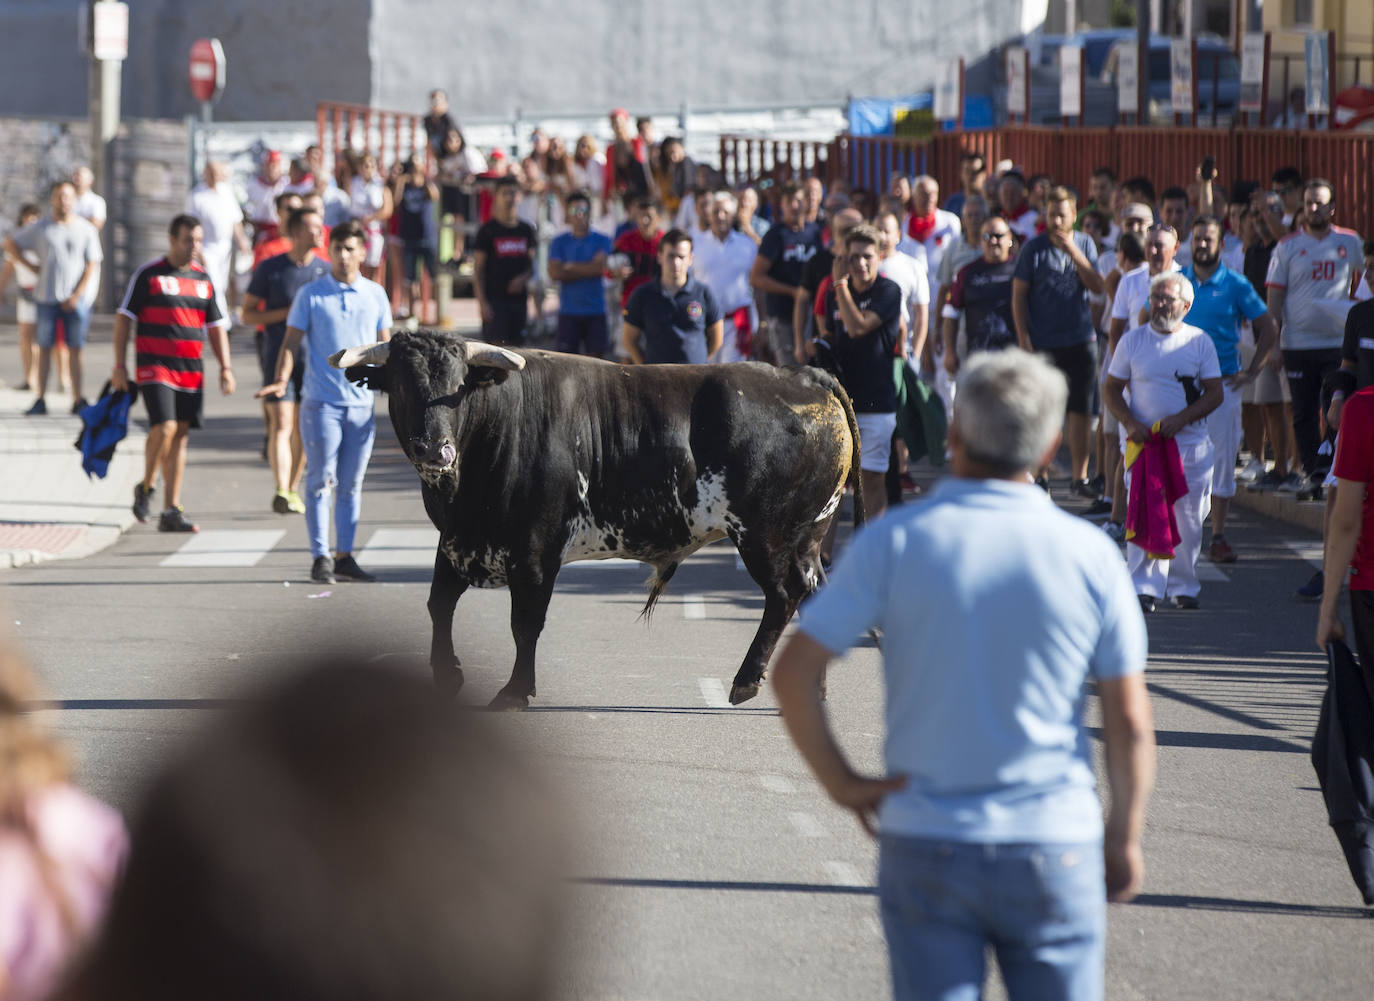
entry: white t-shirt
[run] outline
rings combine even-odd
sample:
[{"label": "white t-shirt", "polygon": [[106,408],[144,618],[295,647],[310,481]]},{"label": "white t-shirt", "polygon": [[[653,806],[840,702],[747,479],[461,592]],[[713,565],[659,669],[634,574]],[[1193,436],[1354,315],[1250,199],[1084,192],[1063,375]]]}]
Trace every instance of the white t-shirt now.
[{"label": "white t-shirt", "polygon": [[280,178],[275,182],[269,183],[259,176],[255,176],[248,181],[246,188],[247,194],[246,212],[250,221],[259,226],[276,225],[277,217],[275,202],[276,197],[286,188],[287,182],[285,177]]},{"label": "white t-shirt", "polygon": [[[1179,413],[1203,394],[1202,380],[1221,378],[1218,355],[1210,337],[1199,328],[1185,324],[1171,334],[1160,334],[1148,325],[1139,326],[1124,333],[1107,368],[1109,376],[1128,382],[1126,396],[1133,416],[1148,426],[1165,417]],[[1189,424],[1175,436],[1180,447],[1200,444],[1207,439],[1206,419]]]},{"label": "white t-shirt", "polygon": [[729,314],[753,303],[754,298],[749,276],[758,249],[750,238],[732,229],[724,241],[719,240],[711,231],[694,240],[692,271],[697,279],[710,288],[723,314]]},{"label": "white t-shirt", "polygon": [[1009,228],[1022,237],[1023,242],[1033,238],[1037,233],[1037,228],[1039,220],[1039,214],[1033,209],[1029,209],[1013,219],[1008,220]]},{"label": "white t-shirt", "polygon": [[1362,272],[1362,240],[1354,231],[1334,225],[1320,241],[1301,229],[1279,239],[1271,257],[1265,285],[1286,289],[1280,347],[1291,350],[1340,348],[1344,335],[1344,313],[1339,308],[1341,302],[1350,300],[1355,277]]},{"label": "white t-shirt", "polygon": [[936,208],[935,213],[935,224],[929,236],[924,241],[915,241],[925,248],[925,263],[927,275],[938,272],[940,262],[945,250],[957,243],[962,234],[962,224],[959,216],[945,210]]},{"label": "white t-shirt", "polygon": [[213,188],[203,183],[196,186],[187,198],[186,210],[201,221],[203,233],[203,250],[206,257],[222,255],[227,258],[233,243],[235,227],[243,221],[243,212],[230,184],[226,182]]},{"label": "white t-shirt", "polygon": [[[1139,324],[1139,311],[1148,304],[1150,283],[1153,277],[1149,272],[1149,264],[1143,264],[1124,274],[1117,287],[1110,314],[1111,319],[1124,319],[1128,329]],[[1170,267],[1171,272],[1180,270],[1176,260]]]},{"label": "white t-shirt", "polygon": [[889,279],[900,287],[902,294],[902,317],[910,328],[911,306],[918,305],[928,305],[930,301],[929,279],[925,267],[915,258],[900,252],[896,252],[878,262],[878,274]]}]

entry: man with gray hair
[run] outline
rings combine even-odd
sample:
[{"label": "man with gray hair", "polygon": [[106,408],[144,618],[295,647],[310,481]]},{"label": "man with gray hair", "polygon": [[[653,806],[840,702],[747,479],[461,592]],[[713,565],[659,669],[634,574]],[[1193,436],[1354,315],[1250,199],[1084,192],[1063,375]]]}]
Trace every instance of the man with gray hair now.
[{"label": "man with gray hair", "polygon": [[724,325],[722,345],[710,360],[720,362],[749,360],[752,334],[759,327],[750,276],[758,248],[749,237],[732,227],[738,210],[738,198],[727,190],[713,192],[709,200],[709,228],[694,244],[693,271],[697,279],[711,290],[721,310]]},{"label": "man with gray hair", "polygon": [[[1123,450],[1127,440],[1141,446],[1158,437],[1175,441],[1187,483],[1187,493],[1172,503],[1179,539],[1172,558],[1159,558],[1131,540],[1128,527],[1127,562],[1142,611],[1153,612],[1158,600],[1169,599],[1180,609],[1198,609],[1200,586],[1196,571],[1204,521],[1209,514],[1214,454],[1204,419],[1223,402],[1223,390],[1218,355],[1211,339],[1203,330],[1183,322],[1195,299],[1192,283],[1179,272],[1165,271],[1151,279],[1149,298],[1149,323],[1127,331],[1114,349],[1104,391],[1105,403],[1120,422]],[[1132,463],[1128,452],[1125,477],[1128,494],[1132,486]]]},{"label": "man with gray hair", "polygon": [[[994,950],[1012,1001],[1050,997],[1099,1001],[1103,995],[1106,901],[1130,900],[1141,888],[1144,865],[1139,839],[1154,772],[1153,723],[1144,678],[1147,634],[1128,576],[1112,543],[1085,521],[1060,510],[1031,480],[1058,447],[1068,391],[1064,376],[1038,356],[1011,351],[972,357],[960,376],[949,437],[954,476],[942,480],[922,504],[899,507],[862,528],[823,589],[804,609],[801,624],[773,666],[773,684],[787,731],[829,795],[880,839],[878,887],[895,999],[976,996],[984,980],[985,948]],[[873,626],[883,630],[886,729],[884,778],[854,772],[829,729],[818,688],[827,664]],[[1100,702],[1110,806],[1104,830],[1083,711],[1090,679]]]}]

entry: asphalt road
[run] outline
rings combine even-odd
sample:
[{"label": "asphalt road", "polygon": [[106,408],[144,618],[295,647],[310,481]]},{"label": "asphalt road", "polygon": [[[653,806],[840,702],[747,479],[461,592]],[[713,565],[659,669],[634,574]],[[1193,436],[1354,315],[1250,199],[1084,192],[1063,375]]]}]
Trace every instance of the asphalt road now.
[{"label": "asphalt road", "polygon": [[[756,627],[762,599],[730,548],[715,545],[683,565],[649,624],[639,618],[646,569],[623,564],[575,565],[561,575],[539,652],[538,695],[530,712],[501,716],[501,725],[543,752],[561,787],[580,806],[575,916],[561,997],[605,999],[824,999],[888,997],[884,951],[873,893],[874,846],[850,818],[827,803],[788,744],[768,690],[742,708],[729,708],[723,696]],[[1300,999],[1366,995],[1374,978],[1374,933],[1327,823],[1307,753],[1324,685],[1323,661],[1311,644],[1315,609],[1294,603],[1291,590],[1309,576],[1317,539],[1239,510],[1228,535],[1244,561],[1209,575],[1198,612],[1159,611],[1150,620],[1150,677],[1159,732],[1159,779],[1146,833],[1147,887],[1139,902],[1110,908],[1108,996],[1115,999]],[[44,713],[79,752],[81,782],[128,812],[161,760],[223,705],[288,661],[342,639],[364,653],[424,656],[427,649],[428,532],[416,482],[379,407],[379,446],[367,478],[359,559],[381,577],[380,584],[311,585],[303,519],[270,513],[270,475],[257,454],[262,432],[248,394],[209,400],[207,428],[194,437],[184,505],[203,530],[194,542],[140,525],[102,554],[0,573],[6,612],[56,702]],[[455,631],[468,682],[463,696],[484,703],[506,681],[513,658],[506,592],[473,590],[458,605]],[[879,767],[882,702],[879,654],[872,646],[856,649],[831,673],[829,709],[843,742],[863,768]]]}]

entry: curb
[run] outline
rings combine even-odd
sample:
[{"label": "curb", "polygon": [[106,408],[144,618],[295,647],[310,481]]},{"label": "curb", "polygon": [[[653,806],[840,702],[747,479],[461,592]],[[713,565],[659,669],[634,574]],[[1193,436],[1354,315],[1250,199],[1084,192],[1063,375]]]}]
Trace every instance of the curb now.
[{"label": "curb", "polygon": [[1271,492],[1250,491],[1238,485],[1236,493],[1232,500],[1233,504],[1274,519],[1306,529],[1320,535],[1323,530],[1325,506],[1322,502],[1298,501],[1294,495]]}]

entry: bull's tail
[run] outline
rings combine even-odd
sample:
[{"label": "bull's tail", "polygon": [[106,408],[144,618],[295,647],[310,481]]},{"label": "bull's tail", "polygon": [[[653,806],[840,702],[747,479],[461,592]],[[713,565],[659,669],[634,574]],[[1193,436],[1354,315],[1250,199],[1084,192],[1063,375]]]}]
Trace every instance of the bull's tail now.
[{"label": "bull's tail", "polygon": [[842,405],[853,444],[852,453],[852,462],[849,479],[853,492],[854,526],[857,530],[866,520],[863,496],[860,460],[861,456],[861,446],[860,435],[856,417],[850,397],[838,381],[834,380],[831,386],[831,391]]},{"label": "bull's tail", "polygon": [[648,621],[651,617],[658,600],[676,571],[679,565],[675,560],[662,566],[656,567],[654,575],[647,581],[649,592],[645,605],[639,616]]}]

